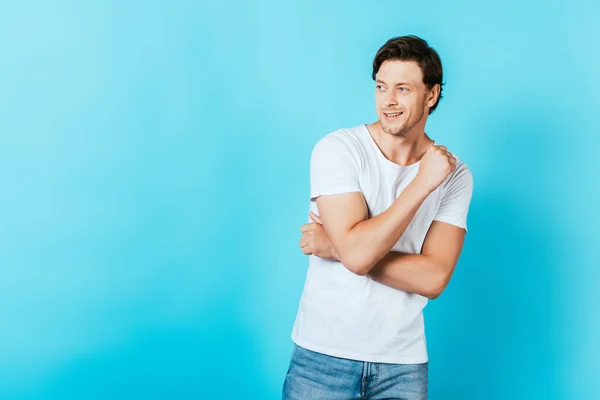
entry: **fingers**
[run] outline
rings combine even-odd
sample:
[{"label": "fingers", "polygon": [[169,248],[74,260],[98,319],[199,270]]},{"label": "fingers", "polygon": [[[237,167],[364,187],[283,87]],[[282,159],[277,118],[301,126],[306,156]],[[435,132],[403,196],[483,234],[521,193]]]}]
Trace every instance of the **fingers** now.
[{"label": "fingers", "polygon": [[300,231],[304,233],[309,231],[314,224],[315,223],[306,223],[308,224],[303,224],[300,229]]},{"label": "fingers", "polygon": [[311,232],[316,230],[320,228],[318,227],[321,226],[321,223],[317,222],[310,222],[312,223],[308,223],[301,226],[300,230],[302,233]]},{"label": "fingers", "polygon": [[311,246],[311,241],[312,235],[309,233],[303,233],[299,245],[301,247],[301,251],[306,255],[314,254],[313,253],[313,246]]},{"label": "fingers", "polygon": [[322,225],[322,222],[319,216],[318,216],[311,211],[309,212],[309,216],[313,221]]},{"label": "fingers", "polygon": [[442,151],[442,152],[448,159],[451,164],[456,165],[457,160],[451,152],[449,151],[448,150],[446,146],[438,145],[440,146],[436,146],[437,148],[438,149]]},{"label": "fingers", "polygon": [[309,215],[310,219],[315,222],[313,222],[302,225],[300,229],[302,233],[317,229],[316,224],[318,224],[322,226],[322,222],[319,216],[318,216],[311,211],[310,210]]},{"label": "fingers", "polygon": [[457,162],[457,160],[451,152],[447,152],[448,159],[451,164],[455,167]]},{"label": "fingers", "polygon": [[302,233],[301,238],[299,244],[303,253],[307,255],[315,254],[315,247],[313,241],[315,233],[316,232],[323,229],[322,224],[320,217],[313,213],[314,212],[309,212],[309,217],[313,222],[302,225],[300,229]]},{"label": "fingers", "polygon": [[446,152],[445,154],[447,158],[450,168],[450,172],[453,172],[456,168],[456,164],[457,160],[456,159],[450,152]]},{"label": "fingers", "polygon": [[450,163],[451,167],[451,172],[454,172],[456,169],[457,159],[451,154],[449,154],[448,159]]},{"label": "fingers", "polygon": [[303,234],[299,243],[300,248],[301,247],[305,247],[308,246],[310,241],[307,234]]},{"label": "fingers", "polygon": [[450,164],[450,172],[452,172],[456,170],[457,159],[454,156],[447,148],[446,146],[439,145],[435,145],[436,149],[439,149],[444,156],[446,156],[447,159]]}]

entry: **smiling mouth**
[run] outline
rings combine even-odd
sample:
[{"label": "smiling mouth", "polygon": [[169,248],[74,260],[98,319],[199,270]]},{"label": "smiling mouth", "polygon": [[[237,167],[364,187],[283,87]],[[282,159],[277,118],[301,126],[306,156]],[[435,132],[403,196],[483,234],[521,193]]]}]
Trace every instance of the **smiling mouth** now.
[{"label": "smiling mouth", "polygon": [[396,113],[384,113],[385,116],[389,118],[392,118],[397,117],[403,114],[403,112],[400,112]]}]

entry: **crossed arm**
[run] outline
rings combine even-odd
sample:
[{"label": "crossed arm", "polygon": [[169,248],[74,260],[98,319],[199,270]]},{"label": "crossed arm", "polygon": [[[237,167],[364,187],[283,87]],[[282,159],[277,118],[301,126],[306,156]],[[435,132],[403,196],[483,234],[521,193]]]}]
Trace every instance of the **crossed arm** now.
[{"label": "crossed arm", "polygon": [[372,278],[388,286],[405,291],[422,295],[431,299],[437,298],[447,286],[453,272],[463,246],[465,233],[464,229],[444,222],[434,221],[431,226],[424,242],[421,254],[410,254],[394,252],[390,252],[376,264],[369,274]]},{"label": "crossed arm", "polygon": [[375,280],[385,285],[401,290],[422,295],[431,299],[437,298],[448,284],[463,247],[465,232],[464,228],[434,220],[427,234],[420,254],[409,254],[390,251],[402,235],[428,194],[415,185],[409,185],[395,202],[387,210],[375,217],[368,219],[366,203],[362,194],[358,192],[327,196],[320,196],[317,201],[320,217],[313,216],[314,224],[304,224],[301,245],[305,254],[313,254],[318,256],[338,259],[351,271],[360,275],[368,275]]}]

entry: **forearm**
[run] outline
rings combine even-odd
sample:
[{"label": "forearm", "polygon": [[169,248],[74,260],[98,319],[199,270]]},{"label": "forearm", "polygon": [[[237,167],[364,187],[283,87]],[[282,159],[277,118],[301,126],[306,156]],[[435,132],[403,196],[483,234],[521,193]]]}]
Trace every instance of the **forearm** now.
[{"label": "forearm", "polygon": [[335,249],[336,253],[347,268],[356,273],[362,275],[367,274],[393,247],[404,233],[420,207],[430,193],[414,180],[403,191],[390,207],[382,213],[359,223],[350,229]]},{"label": "forearm", "polygon": [[409,254],[394,252],[389,252],[385,257],[381,259],[369,273],[373,279],[387,286],[408,292],[420,294],[431,299],[438,297],[447,285],[451,271],[443,266],[435,259],[431,255],[415,254]]}]

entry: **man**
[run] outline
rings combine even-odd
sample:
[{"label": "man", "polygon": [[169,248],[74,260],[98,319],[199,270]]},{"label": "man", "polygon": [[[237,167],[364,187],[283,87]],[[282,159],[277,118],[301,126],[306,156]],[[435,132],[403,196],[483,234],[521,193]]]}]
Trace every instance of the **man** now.
[{"label": "man", "polygon": [[309,268],[292,334],[295,345],[283,389],[283,399],[427,399],[428,359],[422,311],[429,299],[435,299],[446,287],[461,253],[466,232],[466,220],[472,194],[473,182],[470,169],[443,146],[437,145],[425,132],[426,119],[436,108],[441,97],[443,72],[439,55],[423,40],[414,36],[392,38],[379,49],[372,63],[378,122],[335,131],[322,138],[313,149],[310,167],[311,191],[310,217],[313,222],[303,226],[300,245],[304,253],[309,255]]}]

